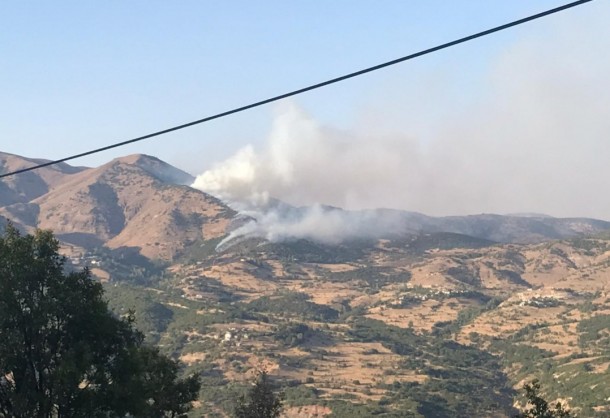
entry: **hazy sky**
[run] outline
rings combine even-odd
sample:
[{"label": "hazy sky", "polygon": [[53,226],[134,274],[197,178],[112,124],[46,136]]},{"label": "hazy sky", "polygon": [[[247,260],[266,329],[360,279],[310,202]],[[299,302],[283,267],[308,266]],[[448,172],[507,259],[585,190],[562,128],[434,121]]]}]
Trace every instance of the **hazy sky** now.
[{"label": "hazy sky", "polygon": [[[297,199],[300,203],[344,203],[355,207],[388,206],[437,213],[540,211],[560,215],[585,215],[610,218],[610,199],[603,196],[604,179],[609,177],[606,116],[609,100],[608,66],[610,2],[598,0],[581,7],[445,51],[298,97],[288,104],[270,106],[73,162],[82,165],[98,165],[117,156],[138,152],[154,155],[195,174],[225,166],[222,162],[249,144],[259,164],[264,164],[277,147],[278,129],[287,137],[303,137],[298,128],[311,122],[316,128],[315,141],[336,147],[357,143],[346,160],[338,150],[321,159],[339,158],[338,178],[350,177],[350,169],[360,174],[330,188],[319,186],[306,173],[293,184],[308,187]],[[562,1],[501,0],[336,1],[103,1],[0,2],[0,150],[23,155],[53,159],[199,118],[390,59],[566,3]],[[359,170],[351,164],[363,164],[364,155],[374,155],[377,163]],[[273,181],[267,192],[283,191],[291,184]],[[287,118],[295,122],[296,132],[284,124]],[[368,195],[360,184],[380,191]],[[289,159],[286,165],[312,164]],[[283,117],[286,108],[295,109],[290,117]],[[375,175],[385,165],[389,174]],[[278,157],[300,153],[298,148]],[[393,156],[387,165],[384,155]]]}]

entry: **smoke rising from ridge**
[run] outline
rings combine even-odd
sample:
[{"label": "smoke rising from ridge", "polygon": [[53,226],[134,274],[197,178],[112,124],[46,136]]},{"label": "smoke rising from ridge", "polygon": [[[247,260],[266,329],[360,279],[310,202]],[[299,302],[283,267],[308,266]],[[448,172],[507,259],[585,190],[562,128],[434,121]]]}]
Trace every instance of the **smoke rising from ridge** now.
[{"label": "smoke rising from ridge", "polygon": [[247,222],[230,233],[219,245],[219,249],[225,248],[245,237],[252,237],[263,238],[272,242],[279,242],[297,239],[304,239],[330,245],[338,245],[348,240],[363,239],[370,239],[393,236],[406,231],[405,222],[398,212],[385,213],[382,217],[377,211],[344,211],[339,209],[326,207],[317,204],[304,208],[285,208],[280,207],[242,211],[242,214],[255,219]]},{"label": "smoke rising from ridge", "polygon": [[[497,57],[480,84],[486,86],[472,105],[460,107],[460,102],[445,103],[442,94],[431,93],[425,100],[437,100],[440,114],[451,117],[439,119],[431,137],[421,138],[409,133],[408,120],[417,120],[417,114],[404,114],[403,134],[374,134],[374,125],[357,132],[339,130],[319,123],[294,103],[284,103],[278,108],[267,143],[262,149],[247,146],[197,177],[193,186],[232,202],[246,202],[251,207],[263,207],[271,197],[296,205],[324,204],[353,209],[384,207],[417,211],[432,215],[534,212],[563,216],[586,216],[610,219],[610,200],[605,192],[610,172],[610,147],[606,143],[610,130],[610,78],[610,60],[606,53],[610,48],[610,36],[599,36],[607,31],[604,20],[610,15],[607,5],[589,13],[590,19],[572,22],[565,19],[550,33],[534,32],[515,43]],[[296,223],[284,219],[278,211],[258,210],[259,223],[247,233],[278,240],[288,237],[313,237],[321,227],[331,232],[325,242],[340,242],[343,237],[365,235],[367,222],[343,222],[340,213],[329,214],[314,208]],[[406,108],[417,109],[417,103],[426,92],[404,97]],[[374,104],[383,115],[385,103]],[[448,69],[444,76],[451,82],[451,73]]]},{"label": "smoke rising from ridge", "polygon": [[[264,238],[273,242],[301,238],[329,244],[337,244],[350,239],[379,237],[396,232],[397,222],[387,215],[380,219],[374,212],[360,211],[345,211],[322,207],[319,203],[354,209],[381,206],[396,206],[400,201],[387,199],[401,186],[408,175],[401,154],[411,154],[409,142],[387,138],[380,140],[363,137],[321,126],[294,104],[287,103],[278,111],[266,149],[257,153],[252,146],[246,146],[231,157],[198,177],[192,186],[220,197],[242,213],[256,219],[247,223],[231,233],[226,242],[230,242],[242,236]],[[291,210],[269,204],[271,198],[278,198],[291,204],[309,206]]]}]

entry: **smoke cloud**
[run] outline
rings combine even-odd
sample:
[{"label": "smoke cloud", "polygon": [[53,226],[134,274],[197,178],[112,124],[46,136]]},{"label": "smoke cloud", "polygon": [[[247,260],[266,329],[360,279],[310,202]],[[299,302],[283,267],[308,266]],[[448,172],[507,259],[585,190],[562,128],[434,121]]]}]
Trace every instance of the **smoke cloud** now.
[{"label": "smoke cloud", "polygon": [[[531,32],[498,55],[488,71],[478,82],[479,95],[465,107],[456,102],[444,103],[442,95],[431,94],[426,100],[437,100],[439,119],[424,115],[434,126],[429,137],[417,137],[409,130],[408,121],[417,119],[417,114],[407,114],[400,135],[375,134],[375,125],[353,132],[322,125],[292,102],[278,107],[268,140],[262,149],[247,146],[197,177],[193,186],[239,205],[247,205],[258,221],[244,225],[239,233],[277,240],[299,237],[334,243],[353,236],[371,236],[371,218],[354,216],[348,219],[344,212],[321,210],[320,204],[356,209],[383,207],[416,211],[432,215],[535,212],[561,216],[586,216],[610,219],[610,198],[605,192],[610,172],[610,147],[606,142],[610,133],[610,58],[610,37],[605,22],[610,13],[606,5],[585,20],[570,22],[565,19],[548,33]],[[271,197],[296,205],[314,205],[297,219],[286,218],[276,210],[265,208]],[[421,97],[405,97],[405,108],[413,110]],[[382,115],[385,105],[382,101],[371,105]],[[444,75],[446,84],[452,81],[450,69]]]},{"label": "smoke cloud", "polygon": [[271,197],[296,205],[309,205],[318,203],[354,209],[382,206],[406,207],[403,200],[406,195],[402,193],[399,200],[394,199],[397,190],[410,178],[415,178],[407,163],[409,155],[415,155],[414,143],[402,139],[384,138],[369,138],[321,126],[293,103],[285,103],[278,111],[265,149],[257,152],[249,145],[239,151],[232,157],[200,175],[194,183],[194,187],[216,195],[226,200],[264,204]]},{"label": "smoke cloud", "polygon": [[340,209],[325,207],[318,204],[303,208],[294,208],[280,207],[242,211],[242,213],[252,219],[230,233],[228,237],[219,244],[218,248],[223,249],[239,241],[243,238],[253,237],[262,238],[272,242],[279,242],[297,239],[305,239],[330,245],[337,245],[347,240],[362,239],[369,239],[394,236],[407,231],[405,220],[399,212],[390,211],[382,216],[376,211],[344,211]]},{"label": "smoke cloud", "polygon": [[[397,138],[370,138],[322,126],[293,103],[285,103],[277,112],[266,148],[258,153],[249,144],[233,156],[197,177],[192,186],[222,198],[242,213],[254,219],[232,232],[220,247],[241,237],[260,237],[274,242],[301,238],[329,244],[338,244],[348,239],[381,237],[396,233],[399,216],[379,216],[375,211],[346,211],[323,206],[319,203],[351,209],[406,206],[401,204],[405,196],[398,192],[414,176],[403,157],[414,153],[414,143]],[[300,208],[291,208],[286,205],[274,205],[274,198],[295,205],[307,205]]]}]

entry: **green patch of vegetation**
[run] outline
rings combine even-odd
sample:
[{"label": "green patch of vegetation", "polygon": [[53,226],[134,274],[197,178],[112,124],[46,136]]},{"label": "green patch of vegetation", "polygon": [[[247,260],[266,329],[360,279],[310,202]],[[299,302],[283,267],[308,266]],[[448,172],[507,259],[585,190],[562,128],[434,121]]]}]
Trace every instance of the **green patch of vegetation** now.
[{"label": "green patch of vegetation", "polygon": [[446,274],[458,281],[465,284],[473,286],[480,286],[481,282],[480,278],[477,273],[472,271],[468,268],[464,266],[458,266],[454,267],[451,267],[446,270]]},{"label": "green patch of vegetation", "polygon": [[518,285],[530,288],[533,286],[528,282],[523,279],[520,274],[512,270],[504,269],[500,269],[495,272],[499,278],[504,279]]},{"label": "green patch of vegetation", "polygon": [[159,342],[160,336],[174,319],[174,311],[159,301],[157,295],[152,291],[139,288],[134,288],[128,285],[107,285],[105,288],[105,295],[108,301],[109,308],[119,315],[123,316],[132,312],[135,318],[135,323],[139,330],[143,332],[150,343],[155,344]]},{"label": "green patch of vegetation", "polygon": [[418,253],[423,253],[428,250],[435,249],[447,250],[460,248],[477,249],[495,245],[496,243],[492,241],[455,233],[441,232],[442,233],[426,234],[422,234],[417,236],[406,244],[409,250]]},{"label": "green patch of vegetation", "polygon": [[599,315],[586,319],[581,320],[577,327],[577,329],[580,333],[579,343],[583,349],[591,349],[592,344],[596,346],[605,354],[610,354],[610,315]]},{"label": "green patch of vegetation", "polygon": [[284,390],[285,400],[288,405],[295,406],[310,405],[316,402],[319,397],[319,391],[315,388],[309,386],[301,385],[297,385],[299,386],[289,387]]},{"label": "green patch of vegetation", "polygon": [[230,289],[217,279],[204,276],[200,276],[195,279],[191,278],[182,279],[184,284],[188,285],[189,289],[193,291],[195,295],[195,297],[200,296],[207,298],[211,297],[219,302],[233,302],[238,301],[242,298],[233,292],[233,289]]},{"label": "green patch of vegetation", "polygon": [[318,329],[314,329],[307,325],[302,323],[289,323],[285,324],[280,324],[274,331],[273,335],[274,339],[286,347],[290,347],[301,346],[307,343],[327,343],[330,338],[324,331]]},{"label": "green patch of vegetation", "polygon": [[153,261],[145,257],[140,254],[138,248],[130,247],[122,247],[115,249],[110,249],[106,247],[99,247],[92,251],[91,256],[98,260],[101,268],[110,273],[113,281],[147,286],[154,285],[163,280],[167,263],[160,261]]},{"label": "green patch of vegetation", "polygon": [[473,306],[465,308],[459,311],[456,320],[438,323],[434,326],[433,333],[439,335],[443,335],[447,336],[459,332],[461,328],[470,323],[479,316],[484,313],[495,309],[503,300],[496,298],[491,298],[483,305]]},{"label": "green patch of vegetation", "polygon": [[210,325],[224,323],[235,322],[260,318],[252,311],[244,310],[242,306],[230,304],[208,304],[183,298],[177,294],[173,294],[155,289],[118,283],[105,285],[110,308],[118,315],[125,315],[132,310],[137,325],[142,327],[148,342],[160,345],[162,351],[167,354],[177,356],[190,342],[184,333],[191,332],[206,334]]},{"label": "green patch of vegetation", "polygon": [[569,244],[574,247],[585,251],[585,255],[591,256],[608,251],[610,248],[610,244],[607,240],[587,238],[576,238],[568,241]]},{"label": "green patch of vegetation", "polygon": [[401,271],[397,272],[393,269],[389,268],[375,267],[370,266],[347,271],[330,273],[327,277],[328,280],[336,282],[342,282],[357,281],[366,283],[366,285],[377,289],[386,285],[394,283],[407,283],[411,277],[411,273],[407,271]]},{"label": "green patch of vegetation", "polygon": [[258,312],[263,312],[279,314],[285,317],[292,314],[301,318],[323,321],[333,321],[338,318],[339,312],[327,306],[314,303],[308,300],[309,296],[303,293],[289,292],[285,292],[277,295],[261,297],[245,305],[246,309]]},{"label": "green patch of vegetation", "polygon": [[206,240],[197,240],[190,243],[178,254],[177,259],[180,262],[187,264],[194,264],[198,262],[205,262],[218,255],[216,248],[219,243],[225,238],[223,237]]},{"label": "green patch of vegetation", "polygon": [[338,245],[334,246],[321,244],[302,239],[298,240],[279,243],[271,243],[264,246],[264,251],[273,254],[283,261],[291,261],[311,263],[341,263],[360,260],[363,257],[365,248],[370,247],[371,241],[352,242],[348,245]]},{"label": "green patch of vegetation", "polygon": [[[494,352],[498,353],[505,366],[514,369],[513,381],[520,381],[535,376],[540,382],[541,387],[548,399],[552,400],[569,396],[569,403],[571,408],[579,411],[579,416],[594,417],[608,416],[602,412],[594,410],[593,406],[606,404],[610,393],[610,386],[606,384],[610,376],[608,369],[594,371],[596,364],[604,364],[610,360],[609,356],[594,357],[584,362],[572,362],[577,359],[588,358],[587,354],[582,353],[559,359],[555,357],[556,353],[541,349],[523,342],[513,342],[501,340],[492,340],[490,349]],[[516,339],[528,341],[532,338],[530,333],[534,330],[530,327],[527,332],[520,332]],[[599,325],[596,321],[592,321],[590,330],[596,335],[594,331]],[[534,329],[542,329],[542,324]]]}]

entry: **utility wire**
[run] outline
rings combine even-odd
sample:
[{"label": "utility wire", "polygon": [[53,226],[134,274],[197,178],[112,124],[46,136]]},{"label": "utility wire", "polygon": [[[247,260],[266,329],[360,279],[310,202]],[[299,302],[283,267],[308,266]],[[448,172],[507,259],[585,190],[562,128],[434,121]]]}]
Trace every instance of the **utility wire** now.
[{"label": "utility wire", "polygon": [[539,13],[468,36],[424,50],[399,58],[338,77],[256,102],[187,123],[138,137],[63,158],[47,162],[0,175],[3,178],[49,166],[123,146],[190,127],[237,113],[300,94],[336,83],[384,68],[466,42],[519,25],[587,3],[594,0],[580,0]]}]

